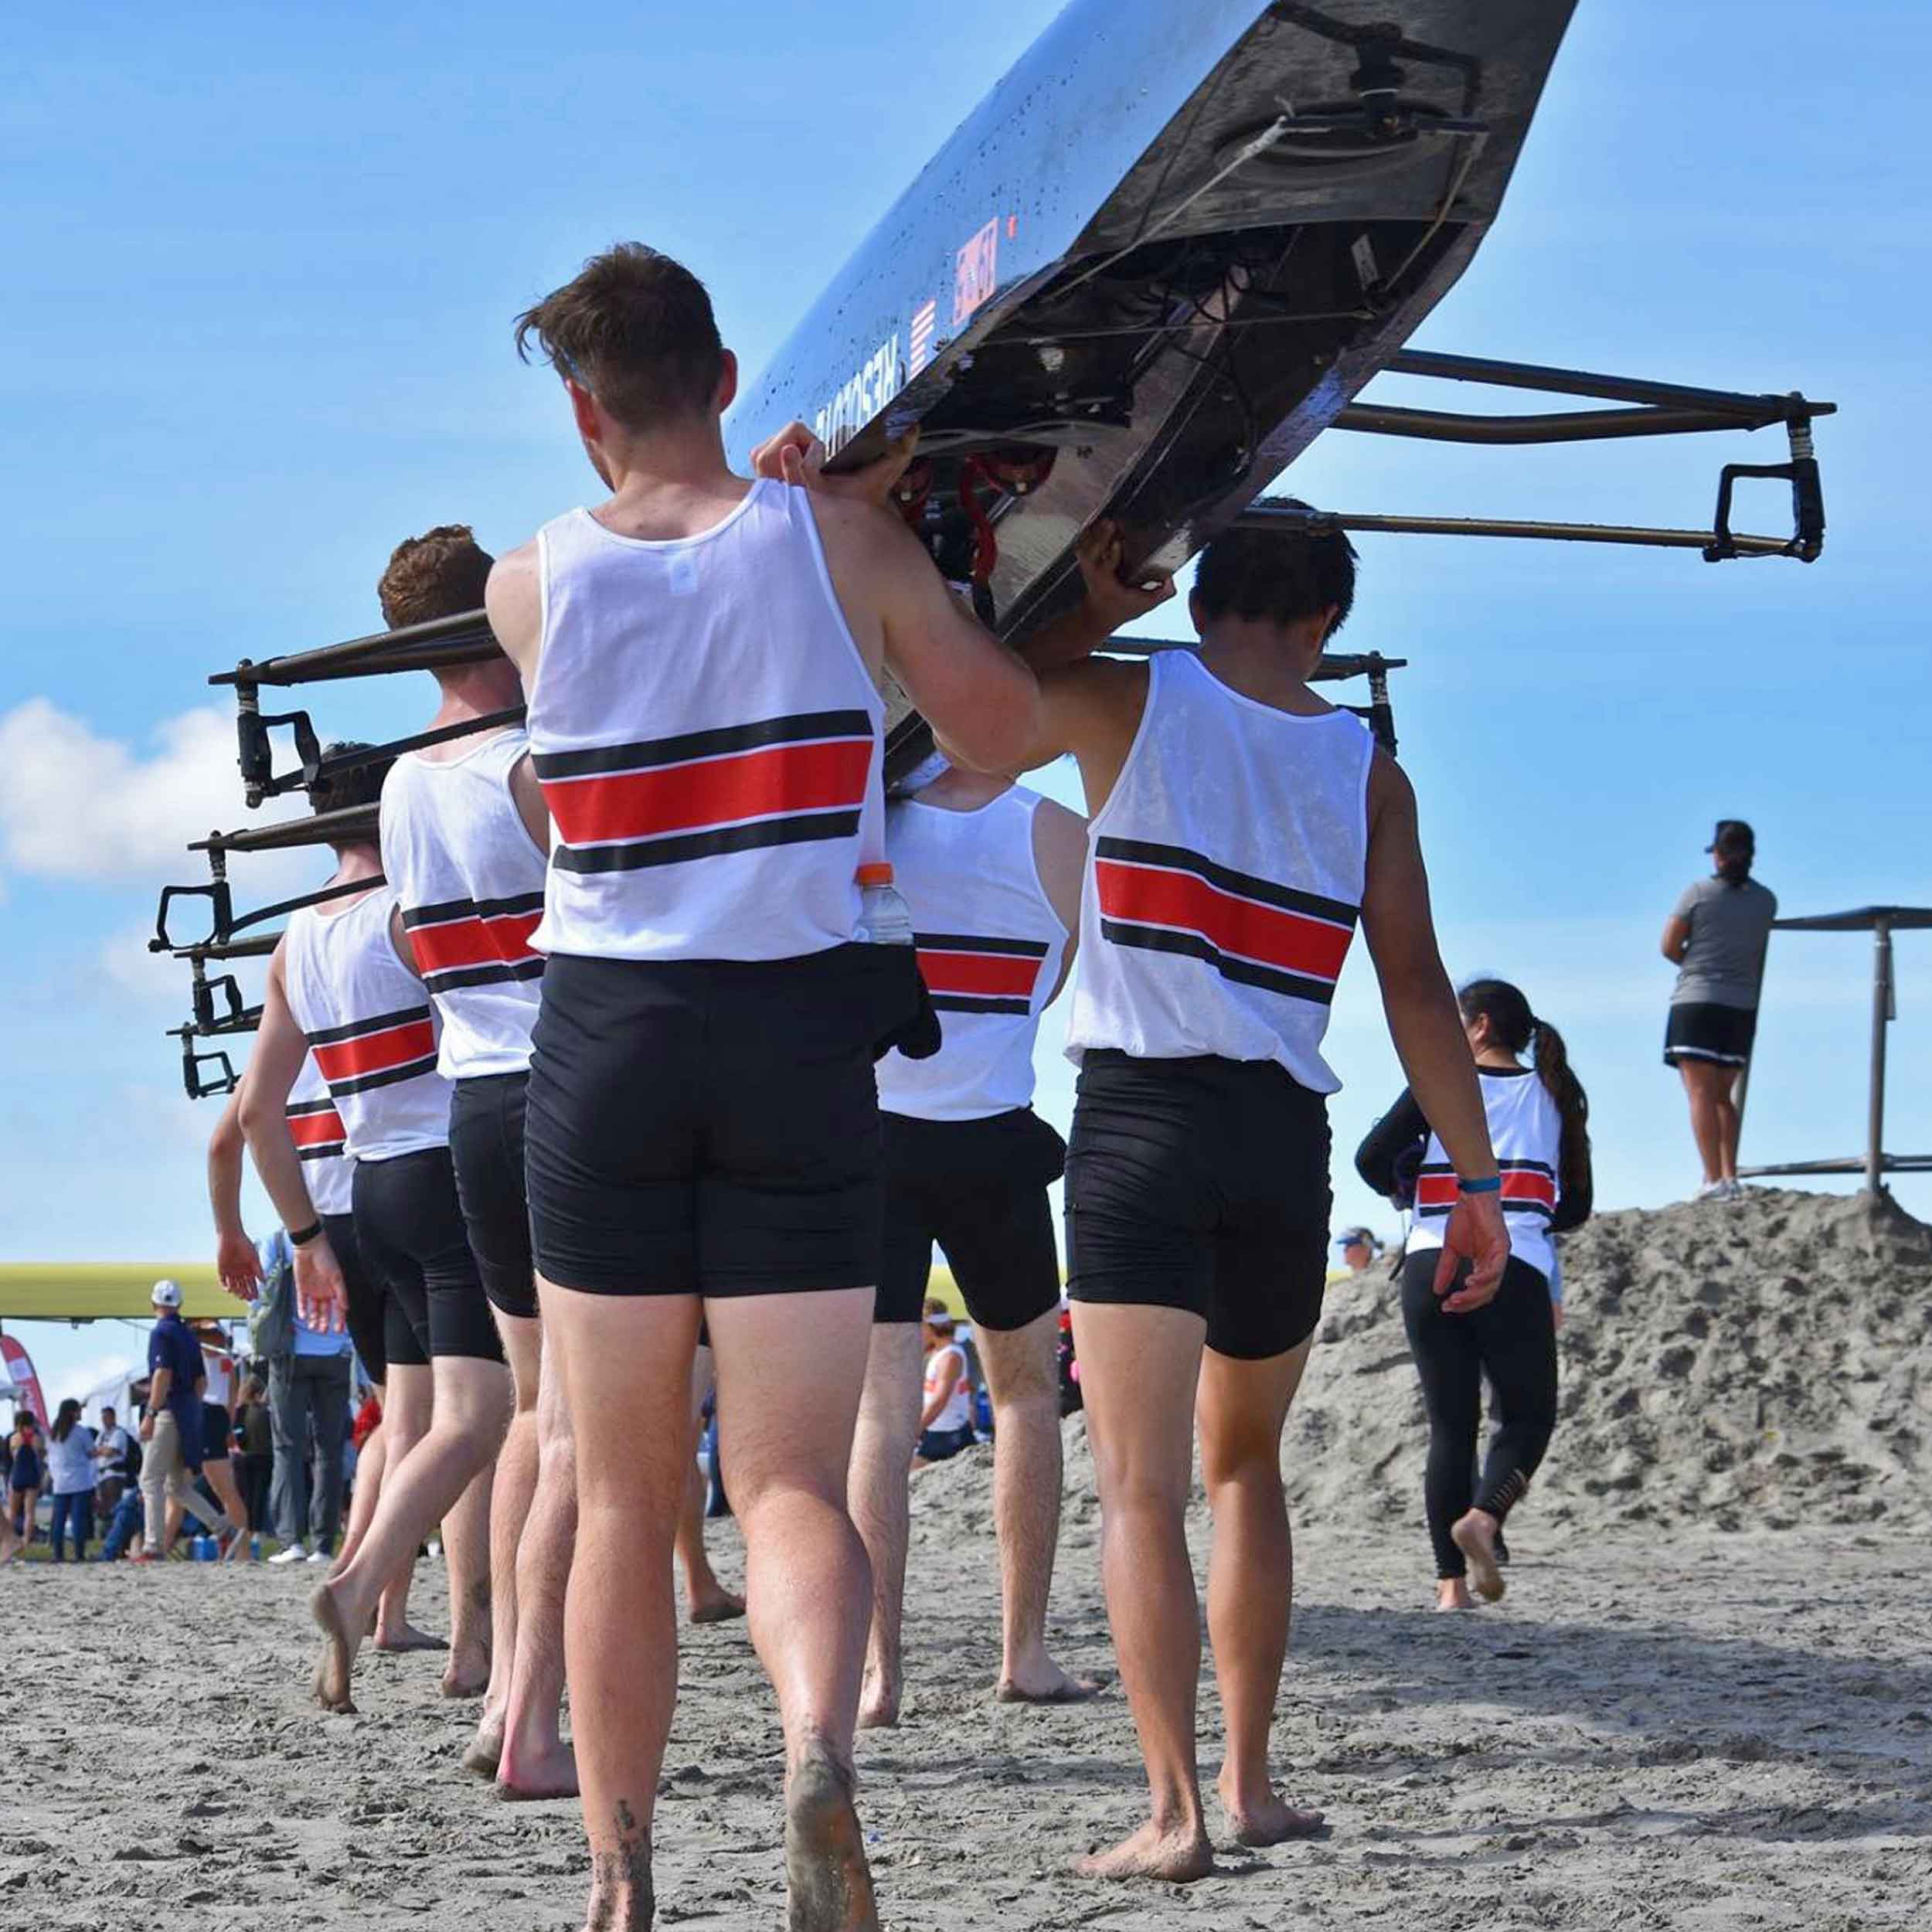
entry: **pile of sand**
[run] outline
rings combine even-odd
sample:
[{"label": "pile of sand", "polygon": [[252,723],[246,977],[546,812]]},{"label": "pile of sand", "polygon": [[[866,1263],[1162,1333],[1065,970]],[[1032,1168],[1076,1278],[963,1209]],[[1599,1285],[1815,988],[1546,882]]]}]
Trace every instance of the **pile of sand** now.
[{"label": "pile of sand", "polygon": [[[1563,1389],[1556,1437],[1525,1513],[1548,1520],[1761,1529],[1812,1521],[1931,1528],[1932,1359],[1924,1345],[1932,1311],[1932,1232],[1891,1202],[1755,1189],[1741,1202],[1603,1213],[1563,1244],[1567,1319],[1560,1337]],[[1394,1284],[1377,1274],[1331,1290],[1320,1338],[1290,1423],[1283,1457],[1298,1522],[1419,1519],[1426,1431]],[[984,1448],[920,1475],[913,1484],[915,1513],[975,1533],[991,1532],[991,1453]],[[1066,1543],[1085,1548],[1098,1532],[1090,1459],[1077,1417],[1067,1424]]]}]

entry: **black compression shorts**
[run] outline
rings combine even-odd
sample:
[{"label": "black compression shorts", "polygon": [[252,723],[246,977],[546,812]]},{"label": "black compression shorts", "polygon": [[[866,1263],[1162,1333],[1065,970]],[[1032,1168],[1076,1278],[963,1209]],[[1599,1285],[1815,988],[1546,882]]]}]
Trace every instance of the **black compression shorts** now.
[{"label": "black compression shorts", "polygon": [[229,1460],[231,1454],[232,1423],[229,1410],[223,1405],[205,1400],[202,1404],[203,1463]]},{"label": "black compression shorts", "polygon": [[903,1019],[912,984],[899,947],[857,944],[778,961],[634,961],[557,954],[547,964],[528,1094],[528,1190],[537,1269],[547,1281],[588,1293],[729,1295],[874,1287],[879,1277],[880,1135],[872,1066],[875,1048]]},{"label": "black compression shorts", "polygon": [[1066,1149],[1056,1131],[1028,1107],[983,1118],[936,1122],[887,1112],[882,1114],[885,1168],[884,1246],[874,1318],[880,1323],[910,1323],[921,1319],[934,1241],[944,1251],[975,1325],[992,1331],[1012,1331],[1025,1326],[1059,1304],[1061,1275],[1046,1189],[1063,1172]]},{"label": "black compression shorts", "polygon": [[1712,1063],[1738,1068],[1747,1064],[1753,1049],[1757,1016],[1755,1010],[1709,1002],[1675,1004],[1669,1009],[1664,1059],[1672,1067],[1687,1063]]},{"label": "black compression shorts", "polygon": [[488,1298],[497,1308],[509,1316],[532,1320],[538,1315],[526,1179],[525,1120],[528,1073],[516,1072],[459,1080],[455,1084],[450,1122],[450,1148],[468,1240]]},{"label": "black compression shorts", "polygon": [[386,1383],[387,1366],[391,1361],[404,1366],[426,1366],[427,1357],[399,1303],[372,1274],[358,1240],[353,1213],[321,1216],[321,1219],[342,1270],[348,1292],[347,1325],[355,1349],[371,1380],[379,1386]]},{"label": "black compression shorts", "polygon": [[1292,1349],[1312,1335],[1322,1311],[1331,1198],[1326,1103],[1271,1062],[1238,1062],[1214,1057],[1141,1060],[1111,1049],[1087,1051],[1080,1073],[1065,1190],[1071,1298],[1076,1301],[1171,1307],[1199,1315],[1207,1322],[1206,1345],[1229,1357],[1260,1360]]},{"label": "black compression shorts", "polygon": [[355,1170],[353,1213],[366,1264],[400,1309],[424,1359],[471,1358],[502,1362],[501,1343],[470,1248],[447,1146],[425,1149],[379,1162],[359,1162]]}]

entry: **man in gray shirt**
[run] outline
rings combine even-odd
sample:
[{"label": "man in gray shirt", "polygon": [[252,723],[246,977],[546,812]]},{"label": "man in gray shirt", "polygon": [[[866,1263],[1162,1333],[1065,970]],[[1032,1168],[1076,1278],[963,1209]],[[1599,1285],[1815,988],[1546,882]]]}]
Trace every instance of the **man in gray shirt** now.
[{"label": "man in gray shirt", "polygon": [[1751,877],[1755,835],[1743,821],[1720,820],[1710,848],[1716,870],[1685,889],[1667,922],[1662,941],[1662,954],[1680,968],[1671,1002],[1664,1060],[1679,1071],[1689,1098],[1693,1133],[1705,1172],[1699,1199],[1730,1199],[1740,1191],[1736,1173],[1740,1120],[1733,1096],[1734,1082],[1752,1053],[1766,946],[1777,912],[1776,896]]}]

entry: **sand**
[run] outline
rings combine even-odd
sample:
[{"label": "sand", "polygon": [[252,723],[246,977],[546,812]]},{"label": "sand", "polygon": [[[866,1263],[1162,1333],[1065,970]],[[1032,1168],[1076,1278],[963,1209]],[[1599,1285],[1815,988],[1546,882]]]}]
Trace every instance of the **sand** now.
[{"label": "sand", "polygon": [[[1572,1248],[1566,1410],[1549,1473],[1512,1525],[1509,1599],[1467,1617],[1435,1617],[1413,1490],[1419,1451],[1387,1319],[1360,1285],[1334,1309],[1287,1464],[1300,1499],[1298,1613],[1277,1736],[1294,1797],[1328,1812],[1326,1839],[1250,1854],[1220,1838],[1217,1874],[1196,1887],[1107,1886],[1070,1879],[1066,1862],[1137,1822],[1142,1791],[1131,1724],[1117,1687],[1088,1708],[1039,1712],[995,1706],[996,1585],[984,1451],[917,1479],[906,1723],[861,1740],[862,1804],[887,1924],[899,1932],[988,1928],[1517,1928],[1842,1932],[1932,1923],[1932,1568],[1925,1558],[1920,1231],[1779,1198],[1729,1223],[1608,1216]],[[355,1716],[322,1718],[307,1702],[308,1573],[176,1565],[161,1571],[15,1566],[0,1574],[8,1645],[0,1676],[0,1931],[316,1927],[577,1932],[588,1866],[573,1805],[505,1806],[456,1767],[474,1712],[438,1697],[434,1656],[366,1660]],[[782,1925],[776,1719],[741,1624],[686,1632],[681,1702],[658,1814],[660,1925],[768,1928]],[[1069,1423],[1070,1504],[1053,1634],[1070,1665],[1111,1672],[1085,1440]],[[1869,1325],[1892,1295],[1910,1338],[1896,1348]],[[1202,1761],[1216,1763],[1219,1713],[1204,1686]],[[440,1577],[424,1566],[421,1620],[441,1624]],[[741,1573],[735,1532],[713,1526],[722,1571]],[[1736,1385],[1778,1372],[1763,1417]],[[1655,1375],[1657,1351],[1692,1347],[1684,1374]],[[1704,1336],[1672,1339],[1702,1307],[1722,1317]],[[1782,1376],[1794,1354],[1811,1371],[1802,1393]],[[1811,1528],[1723,1526],[1757,1517]]]}]

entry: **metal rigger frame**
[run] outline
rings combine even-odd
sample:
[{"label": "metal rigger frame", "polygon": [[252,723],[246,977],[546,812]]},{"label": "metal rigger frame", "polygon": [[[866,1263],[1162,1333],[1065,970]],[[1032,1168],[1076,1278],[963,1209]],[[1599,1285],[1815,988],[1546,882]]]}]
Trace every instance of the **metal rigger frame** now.
[{"label": "metal rigger frame", "polygon": [[[1356,401],[1341,410],[1332,427],[1346,431],[1500,447],[1784,427],[1790,451],[1784,464],[1723,465],[1710,529],[1321,512],[1263,498],[1237,516],[1241,528],[1532,539],[1697,549],[1707,561],[1776,556],[1815,561],[1823,547],[1825,515],[1810,425],[1836,406],[1801,396],[1726,392],[1522,363],[1403,350],[1386,366],[1392,373],[1597,400],[1616,406],[1517,415],[1467,414]],[[522,707],[346,755],[326,757],[308,711],[264,712],[263,690],[485,661],[498,651],[481,610],[416,626],[239,665],[210,679],[236,692],[240,772],[248,806],[321,784],[359,764],[523,718]],[[188,961],[193,1011],[170,1035],[182,1042],[184,1084],[192,1097],[230,1092],[237,1078],[226,1051],[199,1043],[253,1030],[260,1009],[246,1005],[235,975],[207,968],[271,953],[280,932],[254,930],[297,910],[363,887],[329,888],[236,915],[226,869],[230,855],[375,835],[372,805],[210,836],[189,848],[206,855],[209,880],[163,889],[151,947]],[[1396,743],[1387,675],[1406,662],[1372,653],[1325,657],[1316,676],[1326,681],[1366,677],[1370,702],[1355,709],[1393,753]],[[1784,538],[1735,532],[1730,525],[1735,485],[1746,478],[1784,481],[1791,490],[1792,532]],[[169,930],[175,901],[206,900],[209,930],[185,940]],[[1121,655],[1191,647],[1175,641],[1118,638],[1111,648]],[[284,773],[274,770],[273,733],[290,733],[296,763]],[[982,513],[981,548],[991,543],[994,517]]]}]

